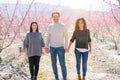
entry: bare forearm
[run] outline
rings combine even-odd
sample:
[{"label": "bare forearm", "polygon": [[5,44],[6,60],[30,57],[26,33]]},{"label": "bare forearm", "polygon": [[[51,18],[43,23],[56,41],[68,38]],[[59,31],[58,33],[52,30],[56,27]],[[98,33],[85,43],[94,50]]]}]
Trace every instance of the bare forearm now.
[{"label": "bare forearm", "polygon": [[28,48],[25,48],[25,55],[28,55]]},{"label": "bare forearm", "polygon": [[89,42],[88,45],[89,45],[89,49],[91,49],[92,45],[91,47],[91,42]]},{"label": "bare forearm", "polygon": [[68,47],[69,50],[72,44],[72,42],[70,40]]}]

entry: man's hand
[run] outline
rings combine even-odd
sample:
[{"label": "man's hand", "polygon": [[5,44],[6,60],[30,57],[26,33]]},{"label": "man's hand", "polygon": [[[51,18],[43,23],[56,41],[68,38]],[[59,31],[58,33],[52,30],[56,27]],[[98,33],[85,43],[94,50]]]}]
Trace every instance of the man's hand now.
[{"label": "man's hand", "polygon": [[68,53],[68,49],[66,47],[65,49],[65,53]]},{"label": "man's hand", "polygon": [[49,48],[45,48],[45,52],[47,53],[51,53],[50,52]]}]

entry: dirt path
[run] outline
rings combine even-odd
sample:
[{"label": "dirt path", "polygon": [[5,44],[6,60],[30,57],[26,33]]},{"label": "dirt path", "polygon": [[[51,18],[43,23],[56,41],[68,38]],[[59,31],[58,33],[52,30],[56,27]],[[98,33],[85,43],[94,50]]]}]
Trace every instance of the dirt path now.
[{"label": "dirt path", "polygon": [[[116,61],[116,60],[108,56],[109,54],[106,52],[105,54],[104,48],[103,50],[101,46],[103,46],[98,44],[93,44],[93,50],[92,54],[89,55],[88,66],[87,80],[120,80],[120,68],[119,70],[120,65],[120,61]],[[42,56],[40,66],[41,64],[39,75],[39,78],[40,76],[39,80],[53,80],[53,75],[51,66],[50,55],[48,54],[46,54]],[[68,71],[68,80],[77,80],[77,77],[75,65],[76,64],[75,60],[75,56],[73,50],[71,50],[69,54],[68,52],[66,55],[67,73]],[[60,78],[62,78],[60,64],[59,66],[59,62],[58,61],[58,66]],[[96,41],[95,43],[97,43]]]},{"label": "dirt path", "polygon": [[[120,58],[119,56],[115,57],[113,57],[112,52],[105,49],[105,45],[101,44],[96,42],[96,40],[93,40],[94,45],[93,43],[92,45],[93,47],[92,54],[89,54],[88,67],[87,80],[120,80]],[[7,76],[10,77],[12,78],[6,79],[7,80],[27,80],[29,79],[24,79],[29,77],[28,63],[25,63],[24,57],[23,54],[19,57],[18,57],[14,60],[10,62],[13,67],[9,66],[11,65],[5,66],[4,64],[5,68],[4,69],[0,71],[0,80],[3,80],[1,76],[2,72],[4,74],[8,74]],[[50,54],[44,54],[41,59],[40,64],[40,68],[39,73],[38,80],[52,80],[54,79],[54,75],[53,74],[51,65]],[[75,66],[76,62],[75,61],[75,57],[73,48],[72,47],[70,53],[67,53],[66,56],[66,63],[68,75],[68,80],[77,80],[76,68]],[[8,62],[10,57],[14,57],[12,56],[14,55],[12,54],[17,52],[16,46],[14,46],[4,52],[3,53],[2,55],[7,57],[4,60]],[[57,64],[58,67],[60,80],[62,80],[61,67],[60,69],[59,61]],[[9,55],[7,54],[5,53],[9,53]],[[6,77],[6,75],[4,75],[5,77]],[[14,54],[15,55],[17,54]]]}]

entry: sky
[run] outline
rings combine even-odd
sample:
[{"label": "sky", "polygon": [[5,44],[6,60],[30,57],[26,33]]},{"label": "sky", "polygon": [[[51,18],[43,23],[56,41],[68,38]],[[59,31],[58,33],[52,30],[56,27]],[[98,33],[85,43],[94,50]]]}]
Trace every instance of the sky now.
[{"label": "sky", "polygon": [[[33,2],[37,3],[37,2],[49,4],[56,5],[61,5],[70,7],[74,9],[82,9],[87,10],[102,11],[109,11],[110,10],[110,6],[107,4],[102,0],[36,0]],[[0,0],[0,3],[16,3],[17,0]],[[18,0],[21,2],[19,3],[24,3],[25,4],[29,3],[31,3],[29,2],[33,0]],[[115,4],[117,4],[117,1],[115,0],[110,0],[111,2]],[[109,0],[105,0],[108,1],[109,1]]]}]

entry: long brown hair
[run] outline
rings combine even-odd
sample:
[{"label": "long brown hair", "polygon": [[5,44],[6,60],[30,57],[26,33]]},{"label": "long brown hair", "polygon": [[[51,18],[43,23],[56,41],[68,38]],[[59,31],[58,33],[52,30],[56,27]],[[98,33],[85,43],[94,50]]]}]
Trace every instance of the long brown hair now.
[{"label": "long brown hair", "polygon": [[79,18],[76,20],[75,27],[75,31],[79,30],[79,21],[82,20],[84,25],[84,29],[88,29],[87,28],[86,22],[84,18]]},{"label": "long brown hair", "polygon": [[30,27],[30,32],[33,32],[32,27],[33,24],[36,24],[37,26],[36,32],[39,32],[38,27],[38,23],[36,22],[31,22]]}]

